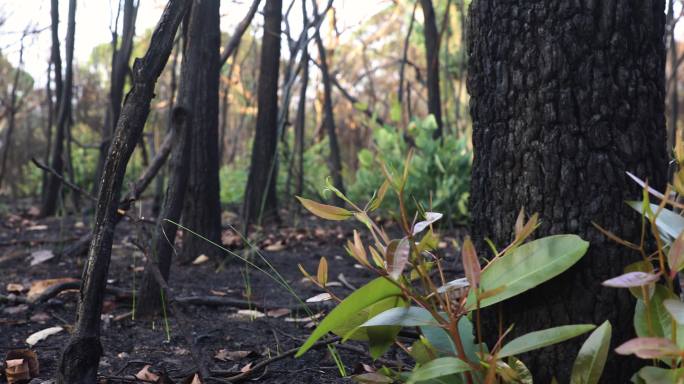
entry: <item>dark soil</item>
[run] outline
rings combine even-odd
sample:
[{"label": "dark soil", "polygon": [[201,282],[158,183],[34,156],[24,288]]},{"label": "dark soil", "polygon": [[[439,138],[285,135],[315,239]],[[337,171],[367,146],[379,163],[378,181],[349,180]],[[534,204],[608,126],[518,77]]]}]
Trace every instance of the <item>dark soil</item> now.
[{"label": "dark soil", "polygon": [[[89,231],[88,219],[73,216],[40,220],[35,217],[35,209],[24,201],[24,205],[15,205],[0,215],[0,294],[6,298],[0,301],[0,357],[3,363],[7,351],[28,348],[25,339],[33,333],[49,327],[62,326],[66,330],[37,343],[33,349],[39,357],[41,378],[49,379],[55,374],[61,349],[66,343],[75,317],[78,291],[66,291],[44,303],[30,306],[7,300],[9,283],[20,284],[27,289],[38,280],[70,277],[80,278],[85,257],[67,259],[58,257],[60,249]],[[248,364],[255,364],[302,344],[312,329],[312,321],[291,321],[308,315],[295,312],[277,317],[254,318],[238,313],[239,307],[205,305],[181,304],[195,342],[201,349],[204,361],[210,369],[239,372]],[[178,384],[198,370],[174,313],[169,312],[168,321],[170,337],[168,341],[163,317],[152,320],[134,320],[130,315],[134,296],[108,294],[103,309],[102,342],[104,351],[99,371],[107,383],[134,382],[133,375],[148,363],[153,371],[164,372]],[[343,298],[352,291],[340,282],[340,273],[349,284],[358,287],[373,277],[370,272],[358,268],[343,249],[343,244],[359,226],[352,223],[325,222],[308,216],[293,222],[291,214],[283,213],[286,224],[266,227],[253,236],[262,253],[303,300],[323,291],[303,279],[298,267],[299,262],[310,273],[315,274],[321,255],[328,260],[333,292]],[[224,261],[210,261],[197,265],[173,265],[169,284],[175,297],[203,296],[248,299],[258,307],[282,308],[299,303],[292,295],[267,276],[229,255]],[[348,376],[343,378],[330,353],[325,347],[310,351],[300,358],[289,357],[269,365],[264,370],[254,373],[248,380],[267,383],[347,383],[351,374],[363,372],[363,364],[380,367],[381,363],[370,360],[362,343],[346,343],[357,350],[337,347]],[[144,243],[152,226],[126,219],[118,227],[111,261],[108,286],[131,292],[142,276],[145,256],[133,243]],[[258,257],[244,248],[236,234],[226,228],[223,240],[227,247],[242,255]],[[57,257],[30,267],[31,252],[52,249]],[[448,240],[448,246],[442,250],[453,275],[456,271],[455,252]],[[410,362],[393,349],[383,358],[405,364]],[[249,351],[249,355],[231,360],[225,357],[226,352]],[[224,214],[224,225],[238,223],[236,215]],[[268,268],[263,261],[256,261],[261,268]],[[25,290],[16,296],[25,297]],[[5,380],[0,373],[0,384]]]}]

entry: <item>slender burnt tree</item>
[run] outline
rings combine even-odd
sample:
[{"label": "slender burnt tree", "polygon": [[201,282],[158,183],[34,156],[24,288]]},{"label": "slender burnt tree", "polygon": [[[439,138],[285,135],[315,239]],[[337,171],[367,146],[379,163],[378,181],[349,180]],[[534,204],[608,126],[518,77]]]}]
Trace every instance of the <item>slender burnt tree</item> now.
[{"label": "slender burnt tree", "polygon": [[[219,0],[193,0],[185,45],[181,76],[182,100],[191,111],[192,140],[190,152],[190,172],[187,193],[182,214],[182,220],[184,225],[214,242],[220,243],[221,229],[221,210],[219,196],[218,114],[219,110],[219,78],[220,64],[219,60],[220,38],[219,15]],[[186,236],[180,258],[181,263],[191,261],[202,253],[208,256],[218,256],[219,249],[205,240],[195,236]]]},{"label": "slender burnt tree", "polygon": [[434,133],[434,137],[441,137],[443,128],[441,105],[439,70],[439,35],[437,29],[435,12],[433,7],[432,0],[420,0],[421,7],[423,12],[424,23],[423,27],[424,31],[427,75],[428,103],[428,112],[434,116],[437,123],[437,129]]},{"label": "slender burnt tree", "polygon": [[277,162],[276,152],[278,139],[277,125],[278,105],[278,87],[280,56],[280,41],[282,14],[282,0],[267,0],[264,9],[264,28],[257,95],[257,111],[256,130],[253,143],[250,167],[242,213],[245,227],[252,223],[258,223],[265,218],[277,218],[276,178]]},{"label": "slender burnt tree", "polygon": [[95,172],[95,183],[93,183],[93,191],[96,196],[100,184],[99,180],[101,176],[105,158],[110,146],[114,128],[120,115],[126,76],[128,72],[129,64],[133,46],[133,39],[135,35],[135,23],[137,16],[138,2],[131,0],[125,0],[123,8],[123,26],[121,39],[119,39],[117,30],[118,26],[115,25],[112,34],[112,49],[111,72],[109,99],[109,104],[106,111],[103,129],[103,139],[100,145],[98,161]]},{"label": "slender burnt tree", "polygon": [[[640,190],[625,176],[627,170],[649,181],[650,185],[661,188],[665,185],[667,166],[665,145],[664,92],[664,4],[663,0],[594,2],[530,0],[526,1],[476,0],[471,4],[468,37],[468,87],[471,97],[474,157],[471,198],[472,233],[479,241],[481,254],[489,249],[482,240],[488,236],[499,248],[511,241],[516,216],[521,207],[540,214],[542,224],[535,236],[575,232],[591,243],[588,254],[568,272],[491,312],[489,318],[501,316],[504,325],[516,324],[510,338],[535,330],[563,324],[612,322],[614,346],[631,338],[634,303],[627,291],[602,287],[602,280],[621,274],[624,266],[641,257],[613,243],[592,226],[592,221],[628,240],[639,243],[641,220],[625,205],[624,200],[640,197]],[[553,376],[566,381],[582,340],[575,340],[526,355],[525,360],[538,382],[549,382]],[[602,381],[608,383],[628,383],[636,361],[610,354]],[[497,336],[497,324],[489,324],[488,336]]]},{"label": "slender burnt tree", "polygon": [[[58,95],[58,110],[53,148],[51,152],[51,168],[55,170],[58,175],[62,175],[64,168],[64,145],[71,118],[72,103],[73,59],[75,31],[76,0],[69,0],[69,4],[65,54],[65,72],[63,82],[61,76],[61,61],[59,51],[59,43],[56,29],[59,18],[57,9],[58,5],[57,0],[53,0],[51,4],[53,42],[52,53],[52,59],[55,66],[56,86],[56,91]],[[42,204],[41,211],[41,216],[49,216],[54,215],[57,209],[61,187],[61,179],[56,175],[52,174],[47,177],[46,190]]]},{"label": "slender burnt tree", "polygon": [[[333,183],[336,188],[344,193],[344,188],[342,176],[342,168],[339,147],[335,125],[332,101],[332,88],[329,67],[327,61],[327,53],[321,37],[319,27],[314,30],[314,37],[318,50],[322,79],[324,90],[324,101],[323,105],[324,109],[323,126],[324,124],[328,137],[330,150],[329,167]],[[320,17],[315,0],[312,2],[314,9],[314,15],[317,20]],[[333,196],[337,204],[343,204],[343,201],[336,195]]]},{"label": "slender burnt tree", "polygon": [[105,163],[102,180],[98,195],[92,237],[82,277],[75,327],[61,358],[57,380],[58,384],[91,384],[97,382],[97,372],[102,350],[100,342],[100,319],[103,299],[111,256],[114,228],[118,220],[119,198],[127,165],[143,130],[150,108],[150,103],[154,95],[155,84],[165,65],[171,52],[175,34],[190,4],[187,0],[170,0],[165,9],[152,35],[149,47],[144,57],[135,61],[132,71],[133,77],[133,87],[127,95],[124,104]]}]

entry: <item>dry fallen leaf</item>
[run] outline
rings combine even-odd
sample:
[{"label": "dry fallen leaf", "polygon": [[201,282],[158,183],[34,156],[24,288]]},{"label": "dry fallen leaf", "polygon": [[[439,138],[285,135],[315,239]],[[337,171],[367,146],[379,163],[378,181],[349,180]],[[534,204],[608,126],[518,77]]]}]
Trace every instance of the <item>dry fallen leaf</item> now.
[{"label": "dry fallen leaf", "polygon": [[135,377],[139,380],[141,380],[155,382],[159,380],[159,375],[155,374],[150,371],[151,365],[145,365],[139,372],[135,374]]},{"label": "dry fallen leaf", "polygon": [[306,302],[310,303],[321,302],[326,301],[331,299],[332,297],[329,293],[325,292],[327,293],[322,293],[314,296],[307,299]]},{"label": "dry fallen leaf", "polygon": [[200,254],[192,263],[192,264],[197,265],[204,263],[209,260],[209,257],[203,254]]},{"label": "dry fallen leaf", "polygon": [[269,317],[278,318],[287,315],[291,313],[291,310],[287,308],[280,308],[276,309],[272,309],[266,312],[266,315]]},{"label": "dry fallen leaf", "polygon": [[25,289],[23,285],[18,283],[8,283],[6,287],[6,291],[9,293],[20,293]]},{"label": "dry fallen leaf", "polygon": [[58,278],[56,279],[51,279],[41,280],[35,281],[31,283],[31,287],[27,295],[27,297],[30,301],[34,299],[41,294],[48,288],[54,285],[69,282],[76,282],[80,280],[73,278]]},{"label": "dry fallen leaf", "polygon": [[237,313],[232,316],[231,317],[239,319],[250,320],[258,318],[261,318],[266,316],[265,314],[259,311],[255,310],[238,310]]},{"label": "dry fallen leaf", "polygon": [[247,364],[240,369],[241,372],[245,373],[251,370],[252,364],[252,362],[251,362]]},{"label": "dry fallen leaf", "polygon": [[54,335],[63,331],[65,329],[60,326],[56,326],[41,330],[32,334],[26,339],[26,343],[30,346],[34,346],[34,345],[50,336]]},{"label": "dry fallen leaf", "polygon": [[282,241],[278,241],[278,242],[271,244],[265,247],[264,250],[271,252],[275,252],[284,250],[286,247],[283,243]]},{"label": "dry fallen leaf", "polygon": [[221,361],[237,361],[255,353],[252,351],[239,350],[237,351],[230,351],[225,349],[221,349],[215,354],[214,358]]},{"label": "dry fallen leaf", "polygon": [[27,231],[40,231],[47,230],[49,226],[41,224],[39,225],[33,225],[26,228]]},{"label": "dry fallen leaf", "polygon": [[319,319],[323,316],[323,311],[312,316],[297,318],[292,317],[288,317],[284,319],[287,322],[301,323],[302,322],[308,322]]},{"label": "dry fallen leaf", "polygon": [[222,297],[227,295],[227,293],[226,292],[214,290],[210,290],[210,293],[215,296],[220,296]]},{"label": "dry fallen leaf", "polygon": [[42,263],[51,259],[55,256],[53,252],[52,251],[47,249],[42,249],[44,250],[40,250],[32,252],[30,256],[31,260],[30,262],[30,266],[34,266]]},{"label": "dry fallen leaf", "polygon": [[44,312],[39,312],[34,314],[29,318],[33,322],[44,323],[51,319],[51,316]]},{"label": "dry fallen leaf", "polygon": [[202,384],[202,382],[198,374],[195,374],[190,384]]}]

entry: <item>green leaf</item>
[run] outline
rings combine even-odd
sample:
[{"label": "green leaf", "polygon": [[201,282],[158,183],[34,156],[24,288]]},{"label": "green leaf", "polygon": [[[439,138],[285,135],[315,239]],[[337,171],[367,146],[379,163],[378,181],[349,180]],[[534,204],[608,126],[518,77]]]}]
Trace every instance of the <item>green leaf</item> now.
[{"label": "green leaf", "polygon": [[663,303],[666,309],[671,316],[676,322],[676,323],[680,325],[684,325],[684,304],[678,299],[667,299],[663,301]]},{"label": "green leaf", "polygon": [[408,327],[417,326],[427,326],[425,325],[439,326],[439,322],[434,318],[430,312],[423,308],[419,307],[409,307],[407,308],[393,308],[381,313],[362,324],[361,327],[382,326],[392,325]]},{"label": "green leaf", "polygon": [[335,220],[339,221],[348,219],[354,214],[350,211],[343,208],[333,206],[319,203],[311,200],[296,196],[300,202],[308,211],[317,216],[329,220]]},{"label": "green leaf", "polygon": [[401,289],[384,277],[379,277],[353,292],[325,317],[297,352],[296,357],[303,355],[316,341],[333,329],[342,325],[351,317],[363,309],[383,299],[401,294]]},{"label": "green leaf", "polygon": [[680,381],[684,372],[684,368],[674,369],[668,369],[650,366],[648,366],[640,369],[637,374],[638,378],[643,380],[644,383],[651,384],[666,384],[679,383],[678,378]]},{"label": "green leaf", "polygon": [[[347,319],[345,322],[334,328],[330,332],[342,337],[344,343],[348,340],[367,341],[371,340],[368,330],[371,328],[361,328],[361,325],[366,322],[370,318],[389,309],[400,306],[405,306],[404,300],[399,296],[390,296],[375,303],[363,309]],[[394,327],[399,331],[401,327]]]},{"label": "green leaf", "polygon": [[[683,217],[672,211],[667,209],[662,209],[657,215],[655,219],[656,225],[660,234],[662,239],[668,243],[672,243],[684,230],[684,217]],[[644,216],[643,202],[641,201],[628,201],[627,204],[632,208]],[[659,205],[651,203],[650,206],[650,210],[647,210],[646,215],[650,220],[659,211]]]},{"label": "green leaf", "polygon": [[[574,235],[555,235],[532,241],[522,245],[510,253],[491,262],[482,272],[480,279],[480,287],[482,291],[491,291],[503,286],[507,288],[500,292],[480,301],[480,308],[486,307],[522,293],[562,273],[576,263],[587,251],[589,243]],[[475,292],[471,289],[467,299],[466,308],[472,311],[476,306]]]},{"label": "green leaf", "polygon": [[354,376],[352,380],[357,383],[368,384],[379,384],[392,383],[395,381],[388,377],[375,372],[370,373],[366,373]]},{"label": "green leaf", "polygon": [[503,358],[517,355],[551,345],[567,340],[592,330],[596,326],[589,324],[579,324],[577,325],[571,325],[561,326],[533,332],[527,334],[519,337],[511,341],[504,346],[498,354],[499,358]]},{"label": "green leaf", "polygon": [[[668,299],[673,299],[677,300],[677,297],[661,284],[655,285],[655,291],[649,303],[648,308],[643,300],[637,300],[634,316],[634,325],[637,336],[642,337],[658,337],[671,338],[672,331],[671,326],[671,317],[663,302]],[[648,322],[649,316],[651,320],[651,327],[649,327]]]},{"label": "green leaf", "polygon": [[533,384],[533,376],[529,370],[522,361],[511,355],[508,360],[508,364],[515,372],[517,376],[517,380],[516,383],[521,384]]},{"label": "green leaf", "polygon": [[445,376],[469,371],[471,370],[470,366],[462,360],[452,357],[443,357],[431,361],[415,369],[412,373],[407,382],[407,384],[412,384]]},{"label": "green leaf", "polygon": [[583,344],[573,365],[570,384],[593,384],[598,383],[603,371],[609,350],[612,331],[612,327],[609,321],[605,321],[600,327],[593,331],[587,340]]}]

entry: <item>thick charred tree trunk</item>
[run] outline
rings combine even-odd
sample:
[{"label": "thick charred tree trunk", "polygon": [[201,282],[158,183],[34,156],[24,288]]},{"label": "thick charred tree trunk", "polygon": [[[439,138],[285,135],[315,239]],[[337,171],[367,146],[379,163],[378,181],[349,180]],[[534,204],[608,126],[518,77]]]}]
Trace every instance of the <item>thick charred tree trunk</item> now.
[{"label": "thick charred tree trunk", "polygon": [[[496,315],[502,313],[504,325],[516,324],[511,337],[548,327],[576,323],[600,323],[609,319],[613,326],[612,347],[633,337],[632,318],[634,303],[627,291],[601,287],[602,280],[621,274],[624,266],[641,257],[612,242],[591,226],[593,221],[624,238],[639,244],[640,218],[625,205],[624,200],[639,198],[640,190],[624,173],[629,170],[659,189],[665,186],[667,166],[665,146],[664,91],[664,4],[662,0],[605,2],[476,0],[471,4],[468,37],[468,87],[471,97],[474,156],[471,197],[472,233],[479,241],[479,248],[483,254],[488,247],[482,242],[486,236],[501,248],[511,240],[517,212],[523,207],[530,213],[539,212],[542,224],[535,236],[563,233],[576,233],[591,243],[588,254],[571,270],[550,282],[502,305],[501,311],[493,310],[488,313],[490,343],[497,334]],[[561,380],[567,380],[582,339],[578,339],[522,356],[538,382],[549,382],[554,375]],[[628,383],[637,362],[611,353],[603,377],[605,383]]]},{"label": "thick charred tree trunk", "polygon": [[264,10],[264,30],[260,63],[257,98],[258,106],[255,137],[253,143],[250,167],[243,208],[243,215],[245,228],[252,223],[258,223],[267,218],[277,218],[277,207],[276,184],[277,177],[276,154],[278,138],[277,126],[278,104],[278,87],[280,56],[280,41],[282,14],[282,0],[267,0]]},{"label": "thick charred tree trunk", "polygon": [[426,53],[427,84],[428,92],[428,112],[434,116],[437,123],[437,129],[434,133],[435,138],[441,137],[443,128],[441,106],[439,71],[439,35],[437,29],[435,12],[433,7],[432,0],[420,0],[424,18],[424,34]]},{"label": "thick charred tree trunk", "polygon": [[121,47],[118,46],[118,36],[116,32],[117,25],[112,37],[112,61],[109,103],[105,116],[103,135],[103,139],[100,145],[98,161],[94,181],[93,194],[97,195],[105,159],[111,143],[114,128],[120,115],[126,76],[133,46],[133,40],[135,33],[135,23],[137,16],[137,3],[132,0],[125,0],[124,4],[123,19],[123,25],[121,41]]},{"label": "thick charred tree trunk", "polygon": [[[60,96],[58,98],[58,110],[57,123],[51,162],[51,168],[61,175],[64,169],[64,144],[71,116],[71,105],[73,70],[72,66],[74,46],[76,1],[70,0],[69,5],[66,41],[66,67],[63,84],[61,80],[61,61],[59,57],[59,45],[55,31],[57,27],[53,27],[53,37],[52,60],[55,65],[56,83],[56,90]],[[50,216],[56,213],[61,187],[61,181],[57,176],[51,174],[48,179],[41,209],[41,216]],[[58,22],[57,0],[52,1],[52,23]]]},{"label": "thick charred tree trunk", "polygon": [[[329,167],[334,186],[343,193],[345,192],[342,176],[342,169],[340,153],[337,137],[334,118],[332,100],[332,88],[329,69],[327,61],[327,54],[320,35],[320,31],[317,27],[314,32],[314,36],[318,49],[322,79],[324,90],[324,116],[323,121],[328,137],[330,150]],[[333,198],[337,204],[341,205],[345,202],[335,194]],[[313,4],[316,19],[320,17],[315,1],[311,4]]]},{"label": "thick charred tree trunk", "polygon": [[[191,136],[191,128],[188,123],[191,119],[187,110],[181,106],[176,106],[173,111],[172,122],[175,136],[179,138],[173,147],[169,167],[170,174],[167,187],[166,195],[161,213],[157,220],[157,224],[152,244],[151,254],[148,259],[148,263],[154,264],[160,271],[165,281],[168,282],[177,229],[176,223],[180,220],[189,174],[189,164]],[[137,303],[136,313],[142,318],[155,316],[162,310],[161,289],[152,272],[152,268],[146,268],[141,285],[139,299]],[[191,101],[184,98],[181,103]]]},{"label": "thick charred tree trunk", "polygon": [[149,49],[142,59],[137,59],[133,67],[133,87],[127,96],[105,164],[98,200],[93,230],[93,236],[82,278],[75,328],[61,358],[57,380],[61,384],[91,384],[97,382],[97,371],[102,349],[99,338],[100,334],[100,320],[103,297],[105,291],[115,224],[118,220],[119,197],[127,164],[142,132],[150,109],[150,103],[154,95],[154,86],[166,63],[171,52],[176,31],[190,4],[185,0],[170,0],[151,38]]},{"label": "thick charred tree trunk", "polygon": [[[219,195],[218,117],[219,100],[218,93],[220,64],[219,59],[220,38],[219,21],[219,0],[194,0],[191,10],[183,58],[179,102],[191,110],[191,125],[194,129],[190,152],[190,173],[187,193],[182,214],[183,224],[187,227],[216,243],[220,243],[221,231],[221,211]],[[218,257],[220,251],[217,247],[198,237],[189,235],[184,238],[183,247],[180,257],[180,262],[189,262],[201,254]]]}]

